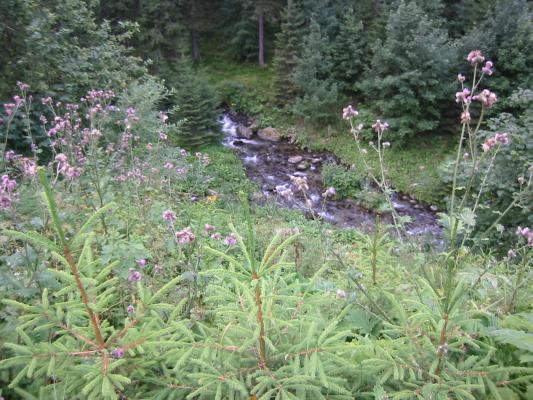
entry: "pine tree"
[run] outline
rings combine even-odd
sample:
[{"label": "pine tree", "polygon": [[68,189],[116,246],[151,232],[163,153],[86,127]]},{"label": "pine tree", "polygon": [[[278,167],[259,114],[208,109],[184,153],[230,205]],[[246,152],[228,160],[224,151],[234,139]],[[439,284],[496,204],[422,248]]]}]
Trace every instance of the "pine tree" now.
[{"label": "pine tree", "polygon": [[314,19],[311,21],[309,34],[304,38],[304,47],[302,55],[297,64],[293,76],[293,81],[303,95],[296,102],[293,108],[295,114],[304,118],[304,120],[319,124],[328,122],[335,114],[333,111],[337,101],[337,85],[333,80],[331,74],[333,63],[327,37],[321,32],[321,28]]},{"label": "pine tree", "polygon": [[217,121],[216,102],[214,93],[208,83],[199,76],[197,72],[193,70],[190,61],[186,59],[180,62],[178,68],[179,76],[176,89],[175,102],[179,108],[176,113],[176,117],[184,122],[181,125],[176,139],[180,145],[189,148],[197,148],[216,141],[219,137],[219,127]]},{"label": "pine tree", "polygon": [[335,40],[332,54],[333,60],[333,75],[341,90],[345,92],[353,91],[354,83],[362,76],[366,66],[370,61],[368,58],[369,51],[368,46],[368,39],[366,35],[360,15],[355,12],[353,7],[349,7],[342,15],[338,34]]},{"label": "pine tree", "polygon": [[275,80],[276,96],[279,104],[285,106],[297,96],[298,91],[292,80],[292,76],[302,51],[303,40],[305,33],[305,15],[300,0],[289,0],[282,17],[281,30],[277,37],[274,63],[276,76]]},{"label": "pine tree", "polygon": [[398,140],[435,129],[439,124],[443,110],[449,107],[453,95],[451,66],[456,57],[456,53],[448,38],[447,33],[425,14],[415,2],[406,2],[402,1],[397,10],[390,15],[386,29],[387,37],[383,44],[378,46],[365,80],[361,86],[370,104],[374,104],[378,112],[386,118]]}]

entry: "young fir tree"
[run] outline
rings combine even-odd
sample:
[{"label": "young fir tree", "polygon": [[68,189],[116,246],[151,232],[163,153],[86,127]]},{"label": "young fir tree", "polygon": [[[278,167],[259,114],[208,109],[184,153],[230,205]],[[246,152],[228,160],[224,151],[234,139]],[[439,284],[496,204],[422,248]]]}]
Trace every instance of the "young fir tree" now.
[{"label": "young fir tree", "polygon": [[339,89],[345,92],[349,92],[353,90],[354,84],[362,75],[369,61],[368,58],[369,51],[368,46],[368,39],[360,15],[354,11],[354,7],[350,7],[344,11],[342,16],[338,34],[336,37],[332,51],[333,63],[333,68],[332,72],[335,80],[339,84]]},{"label": "young fir tree", "polygon": [[338,95],[337,86],[333,80],[331,74],[333,64],[328,43],[327,37],[321,33],[321,29],[316,21],[312,20],[310,26],[310,31],[304,40],[304,47],[302,55],[297,64],[292,78],[294,83],[302,94],[296,101],[293,108],[293,112],[308,122],[319,124],[328,123],[334,114],[333,110],[336,104]]},{"label": "young fir tree", "polygon": [[297,88],[292,79],[295,68],[301,55],[304,35],[306,30],[305,21],[305,14],[300,0],[289,0],[282,17],[281,30],[277,36],[274,65],[275,67],[275,81],[276,97],[279,104],[284,106],[294,100],[298,93]]},{"label": "young fir tree", "polygon": [[182,60],[178,67],[179,71],[175,97],[175,103],[179,108],[176,114],[177,118],[183,121],[178,134],[177,140],[180,145],[189,148],[197,148],[216,141],[219,137],[219,127],[217,121],[216,102],[215,95],[208,83],[199,76],[193,69],[189,60]]},{"label": "young fir tree", "polygon": [[390,15],[386,30],[387,36],[383,44],[378,47],[365,80],[361,86],[368,100],[374,104],[379,113],[386,117],[398,142],[409,136],[435,129],[439,124],[443,110],[448,107],[453,96],[451,67],[456,53],[448,38],[447,33],[425,14],[415,2],[406,2],[402,1],[397,10]]}]

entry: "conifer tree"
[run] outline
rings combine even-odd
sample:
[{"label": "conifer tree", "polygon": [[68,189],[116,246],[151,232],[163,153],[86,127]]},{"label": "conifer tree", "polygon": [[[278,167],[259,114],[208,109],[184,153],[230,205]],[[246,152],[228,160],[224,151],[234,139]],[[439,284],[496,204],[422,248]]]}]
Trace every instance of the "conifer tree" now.
[{"label": "conifer tree", "polygon": [[281,30],[277,36],[274,66],[275,64],[275,80],[276,96],[279,104],[284,106],[296,97],[298,91],[296,86],[293,82],[292,77],[302,51],[303,40],[305,33],[305,17],[301,0],[289,0],[282,17]]},{"label": "conifer tree", "polygon": [[321,32],[321,28],[314,19],[311,21],[309,34],[304,38],[304,47],[302,55],[297,64],[293,76],[293,81],[303,95],[297,100],[293,108],[296,115],[303,117],[305,121],[309,121],[315,123],[326,123],[336,114],[333,112],[337,99],[337,85],[333,80],[331,74],[333,63],[327,37]]},{"label": "conifer tree", "polygon": [[375,105],[377,111],[386,116],[398,142],[405,137],[432,130],[438,127],[443,110],[448,107],[453,97],[452,79],[453,75],[451,69],[456,53],[448,38],[447,33],[425,14],[415,2],[406,2],[402,1],[397,10],[390,15],[386,30],[386,39],[382,45],[378,45],[365,81],[361,86],[370,104]]},{"label": "conifer tree", "polygon": [[175,102],[179,108],[176,114],[177,118],[183,121],[179,129],[177,140],[180,145],[189,148],[197,148],[216,141],[219,137],[219,127],[217,121],[216,102],[214,93],[208,83],[200,77],[197,72],[193,70],[190,60],[185,59],[179,63],[178,69],[179,75],[176,89]]},{"label": "conifer tree", "polygon": [[367,35],[366,35],[360,15],[354,11],[354,7],[349,7],[342,15],[338,34],[335,39],[332,53],[333,61],[333,73],[335,81],[339,83],[339,88],[345,92],[352,91],[354,84],[363,74],[366,64],[369,62],[368,57],[369,52]]}]

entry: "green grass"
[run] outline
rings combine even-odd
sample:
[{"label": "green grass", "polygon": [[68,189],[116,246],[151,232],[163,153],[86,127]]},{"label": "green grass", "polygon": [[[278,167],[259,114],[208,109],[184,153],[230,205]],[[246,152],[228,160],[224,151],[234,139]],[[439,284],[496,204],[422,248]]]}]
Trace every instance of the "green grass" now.
[{"label": "green grass", "polygon": [[[387,176],[391,181],[394,188],[398,191],[411,194],[419,200],[429,203],[441,203],[443,195],[438,173],[439,167],[443,161],[453,153],[456,144],[455,137],[448,135],[431,134],[417,138],[404,147],[393,146],[385,152],[385,162],[387,170]],[[307,139],[313,143],[313,147],[325,149],[335,154],[345,163],[360,168],[364,167],[353,138],[346,128],[346,132],[327,138],[315,133],[310,133]],[[368,163],[375,170],[379,165],[377,155],[369,149],[367,157]]]}]

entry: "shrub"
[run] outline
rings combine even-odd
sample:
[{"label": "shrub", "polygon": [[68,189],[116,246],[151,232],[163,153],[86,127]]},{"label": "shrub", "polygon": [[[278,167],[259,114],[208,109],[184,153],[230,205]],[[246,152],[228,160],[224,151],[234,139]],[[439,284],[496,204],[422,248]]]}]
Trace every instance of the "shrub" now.
[{"label": "shrub", "polygon": [[361,189],[363,183],[365,179],[364,173],[353,168],[348,169],[342,165],[329,163],[324,165],[322,169],[322,179],[325,187],[334,187],[340,198],[352,197],[356,197]]}]

